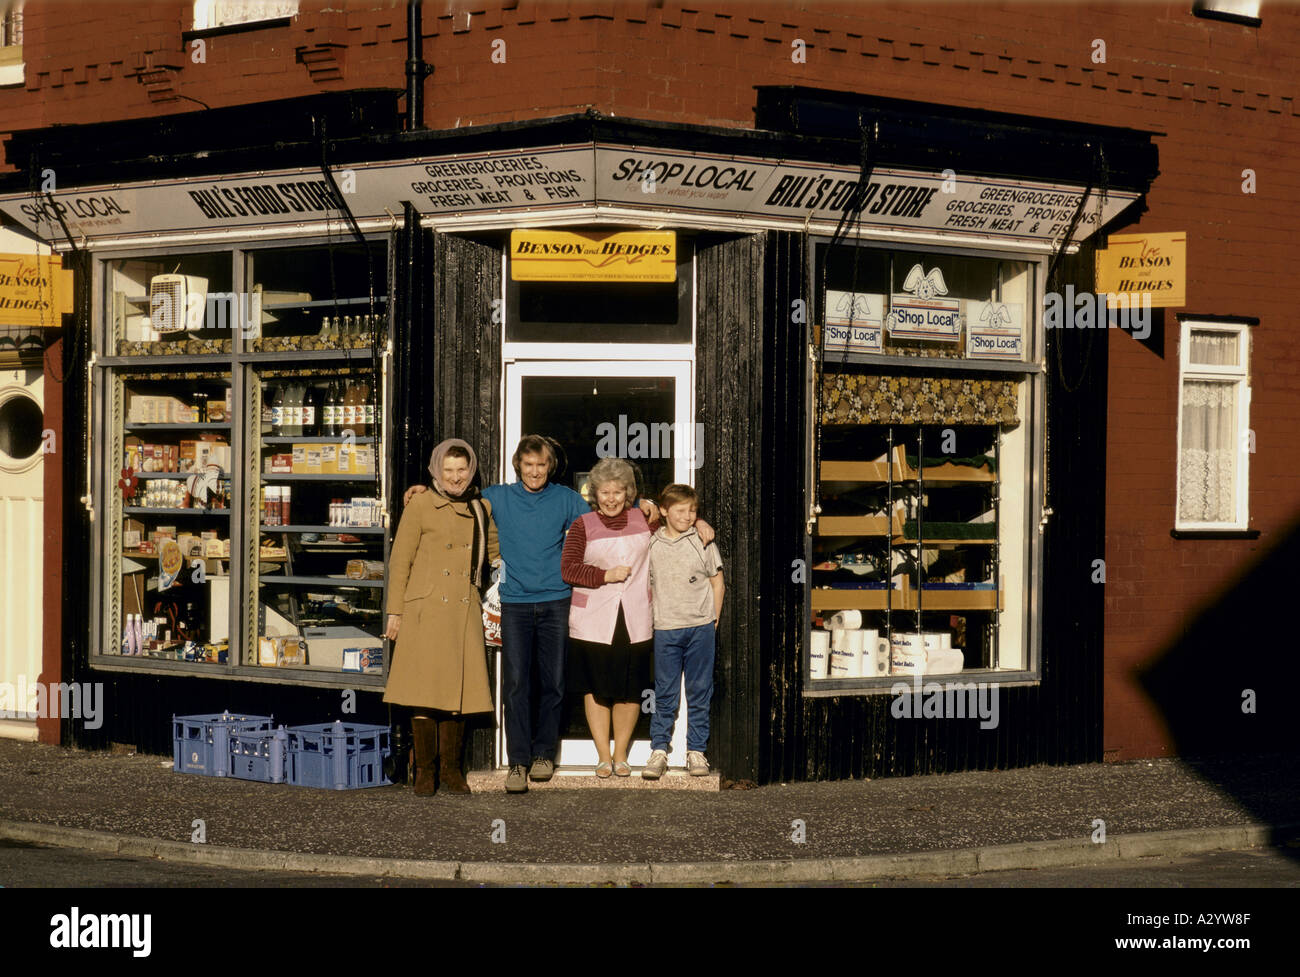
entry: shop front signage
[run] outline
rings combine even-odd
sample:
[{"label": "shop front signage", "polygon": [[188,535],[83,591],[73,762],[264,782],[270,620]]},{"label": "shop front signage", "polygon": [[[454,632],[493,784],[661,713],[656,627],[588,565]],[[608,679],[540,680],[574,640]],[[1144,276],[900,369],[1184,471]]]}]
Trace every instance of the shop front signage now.
[{"label": "shop front signage", "polygon": [[60,314],[73,312],[73,294],[72,271],[62,269],[60,256],[0,254],[0,325],[58,327],[61,323]]},{"label": "shop front signage", "polygon": [[672,231],[585,233],[562,231],[515,230],[510,234],[511,280],[535,282],[650,282],[669,283],[676,280],[676,233]]},{"label": "shop front signage", "polygon": [[933,268],[926,272],[920,263],[912,267],[904,281],[903,287],[906,294],[893,294],[886,322],[890,335],[894,338],[954,342],[959,341],[962,321],[960,300],[942,298],[948,291],[940,269]]},{"label": "shop front signage", "polygon": [[[165,180],[0,197],[0,209],[46,240],[63,240],[63,228],[88,240],[220,230],[298,228],[340,221],[340,197],[358,220],[386,218],[409,200],[424,217],[454,221],[582,208],[586,215],[635,211],[673,212],[714,219],[720,227],[739,220],[766,226],[832,231],[847,208],[855,207],[862,229],[1049,246],[1062,237],[1083,200],[1081,187],[971,175],[875,167],[862,188],[858,167],[589,143],[405,161],[331,166],[332,182],[311,168],[204,179]],[[1139,194],[1115,190],[1084,200],[1074,241],[1083,240],[1123,211]]]},{"label": "shop front signage", "polygon": [[1096,251],[1096,293],[1131,295],[1136,305],[1141,294],[1150,295],[1150,307],[1183,307],[1186,301],[1186,232],[1110,235],[1107,249]]},{"label": "shop front signage", "polygon": [[826,294],[826,309],[823,348],[827,352],[881,352],[883,348],[883,313],[886,297],[880,294],[828,290]]},{"label": "shop front signage", "polygon": [[[966,354],[968,358],[988,359],[1021,360],[1024,354],[1024,306],[1019,303],[985,302],[967,302]],[[970,310],[977,306],[979,310],[972,314]]]}]

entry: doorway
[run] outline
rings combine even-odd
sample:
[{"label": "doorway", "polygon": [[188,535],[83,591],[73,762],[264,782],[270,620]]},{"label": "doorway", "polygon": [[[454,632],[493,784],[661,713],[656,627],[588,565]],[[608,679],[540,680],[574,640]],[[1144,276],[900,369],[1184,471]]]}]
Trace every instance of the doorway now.
[{"label": "doorway", "polygon": [[[644,497],[655,497],[669,482],[693,483],[694,460],[699,449],[693,410],[693,363],[689,360],[535,360],[506,361],[502,472],[507,482],[516,478],[509,459],[523,434],[542,434],[558,440],[564,454],[554,479],[593,500],[586,476],[600,457],[619,456],[631,462],[638,475],[638,492]],[[599,759],[584,716],[582,697],[567,694],[557,764],[562,768],[591,768]],[[646,700],[629,750],[629,764],[642,767],[649,756],[649,704]],[[682,695],[669,760],[677,766],[685,762],[685,699]],[[497,720],[497,764],[502,764],[506,755],[504,726],[501,715],[498,659]]]}]

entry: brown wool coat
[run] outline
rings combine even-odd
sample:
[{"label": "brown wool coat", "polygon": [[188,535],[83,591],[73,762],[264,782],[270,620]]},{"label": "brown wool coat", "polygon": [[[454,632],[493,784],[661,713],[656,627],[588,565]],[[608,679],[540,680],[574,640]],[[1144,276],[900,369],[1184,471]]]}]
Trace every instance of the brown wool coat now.
[{"label": "brown wool coat", "polygon": [[[402,615],[384,697],[385,702],[462,713],[490,712],[493,707],[486,662],[480,595],[471,582],[470,571],[474,521],[466,503],[454,503],[431,490],[416,495],[403,512],[390,555],[387,613]],[[500,556],[495,521],[488,519],[488,561]],[[483,502],[490,516],[490,503]]]}]

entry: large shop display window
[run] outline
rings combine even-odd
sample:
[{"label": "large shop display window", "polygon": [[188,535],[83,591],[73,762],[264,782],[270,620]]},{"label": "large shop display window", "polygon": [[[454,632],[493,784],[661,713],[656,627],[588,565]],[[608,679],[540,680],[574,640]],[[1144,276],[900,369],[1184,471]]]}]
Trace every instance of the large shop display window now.
[{"label": "large shop display window", "polygon": [[1034,307],[1039,263],[1005,258],[824,244],[814,249],[815,333],[822,354],[814,385],[809,581],[810,633],[804,661],[807,692],[880,691],[915,675],[1003,674],[1030,671],[1035,553],[1031,544],[1039,449],[1033,436],[1041,376]]},{"label": "large shop display window", "polygon": [[386,297],[387,247],[377,240],[362,245],[272,247],[245,251],[187,252],[110,258],[100,262],[102,304],[95,376],[98,404],[92,454],[101,503],[97,587],[100,627],[99,664],[248,676],[299,682],[381,682],[384,669],[382,625],[386,554],[383,454],[389,320]]}]

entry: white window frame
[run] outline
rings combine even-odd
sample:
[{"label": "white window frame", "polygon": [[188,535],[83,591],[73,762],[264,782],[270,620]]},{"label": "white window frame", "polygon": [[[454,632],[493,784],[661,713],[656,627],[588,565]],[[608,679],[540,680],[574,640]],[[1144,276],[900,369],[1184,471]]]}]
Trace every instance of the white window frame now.
[{"label": "white window frame", "polygon": [[[23,20],[23,0],[16,0],[11,3],[0,3],[0,87],[23,84],[25,77],[25,64],[23,54],[22,24]],[[11,43],[7,43],[4,38],[12,30],[16,39]]]},{"label": "white window frame", "polygon": [[246,0],[235,8],[221,0],[195,0],[193,12],[193,30],[200,31],[250,24],[296,16],[300,10],[298,0],[270,0]]},{"label": "white window frame", "polygon": [[[1179,373],[1177,405],[1177,439],[1175,455],[1175,494],[1174,503],[1175,531],[1245,531],[1249,529],[1249,464],[1250,444],[1249,411],[1251,395],[1250,376],[1250,327],[1244,323],[1189,319],[1180,320]],[[1180,514],[1182,493],[1181,479],[1183,440],[1184,393],[1187,381],[1235,381],[1237,388],[1237,438],[1234,518],[1230,521],[1204,522],[1183,519]],[[1216,365],[1194,364],[1190,362],[1191,336],[1193,330],[1235,335],[1238,342],[1238,365]]]}]

